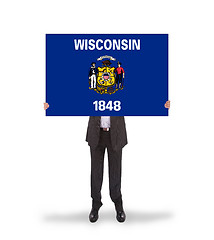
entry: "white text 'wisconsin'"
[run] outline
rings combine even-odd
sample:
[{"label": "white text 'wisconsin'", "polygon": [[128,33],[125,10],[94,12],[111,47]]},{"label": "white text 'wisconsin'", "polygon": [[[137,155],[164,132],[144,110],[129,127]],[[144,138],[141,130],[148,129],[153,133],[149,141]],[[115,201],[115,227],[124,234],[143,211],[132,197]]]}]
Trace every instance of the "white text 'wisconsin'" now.
[{"label": "white text 'wisconsin'", "polygon": [[74,44],[75,50],[92,50],[90,51],[97,50],[138,50],[139,52],[140,48],[140,39],[104,39],[106,40],[100,39],[96,39],[98,40],[92,39],[74,39]]}]

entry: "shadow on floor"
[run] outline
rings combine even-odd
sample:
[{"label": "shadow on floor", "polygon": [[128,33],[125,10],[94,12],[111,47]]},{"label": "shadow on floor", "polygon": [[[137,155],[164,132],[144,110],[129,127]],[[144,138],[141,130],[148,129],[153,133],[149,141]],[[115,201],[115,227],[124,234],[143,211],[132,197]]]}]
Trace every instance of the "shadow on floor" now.
[{"label": "shadow on floor", "polygon": [[[133,211],[129,210],[131,211],[126,211],[126,223],[146,223],[158,221],[167,220],[173,217],[173,215],[171,212],[165,211],[144,212],[137,211]],[[44,216],[44,220],[47,222],[66,222],[85,223],[89,222],[88,218],[89,212],[83,211],[85,212],[79,212],[64,214],[51,214]],[[99,217],[98,221],[102,221],[115,222],[116,220],[115,215],[116,217],[116,213],[112,211],[104,211],[100,210],[99,213]]]}]

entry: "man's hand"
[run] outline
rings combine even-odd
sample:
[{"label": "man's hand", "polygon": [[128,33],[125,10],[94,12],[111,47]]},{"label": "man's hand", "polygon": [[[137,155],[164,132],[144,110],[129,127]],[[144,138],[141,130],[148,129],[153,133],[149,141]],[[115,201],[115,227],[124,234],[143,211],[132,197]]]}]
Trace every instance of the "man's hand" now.
[{"label": "man's hand", "polygon": [[166,108],[170,109],[170,101],[169,100],[165,103],[164,107],[165,105],[165,109]]},{"label": "man's hand", "polygon": [[48,107],[49,109],[49,104],[48,103],[44,103],[44,109],[45,111]]}]

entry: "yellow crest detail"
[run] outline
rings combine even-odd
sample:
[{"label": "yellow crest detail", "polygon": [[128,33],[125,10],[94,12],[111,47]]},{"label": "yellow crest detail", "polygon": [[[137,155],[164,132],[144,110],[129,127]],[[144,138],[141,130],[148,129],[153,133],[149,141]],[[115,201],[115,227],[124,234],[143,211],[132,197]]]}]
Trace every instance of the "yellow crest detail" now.
[{"label": "yellow crest detail", "polygon": [[105,87],[109,87],[114,85],[115,83],[115,67],[111,67],[105,66],[103,67],[98,67],[98,71],[97,80],[98,85]]}]

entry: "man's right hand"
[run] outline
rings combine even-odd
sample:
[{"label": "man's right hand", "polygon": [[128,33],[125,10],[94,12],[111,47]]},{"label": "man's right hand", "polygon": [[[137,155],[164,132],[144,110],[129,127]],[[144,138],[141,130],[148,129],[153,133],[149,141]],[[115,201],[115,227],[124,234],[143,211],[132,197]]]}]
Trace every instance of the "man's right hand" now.
[{"label": "man's right hand", "polygon": [[49,104],[48,103],[44,103],[44,109],[45,111],[48,107],[49,109]]}]

